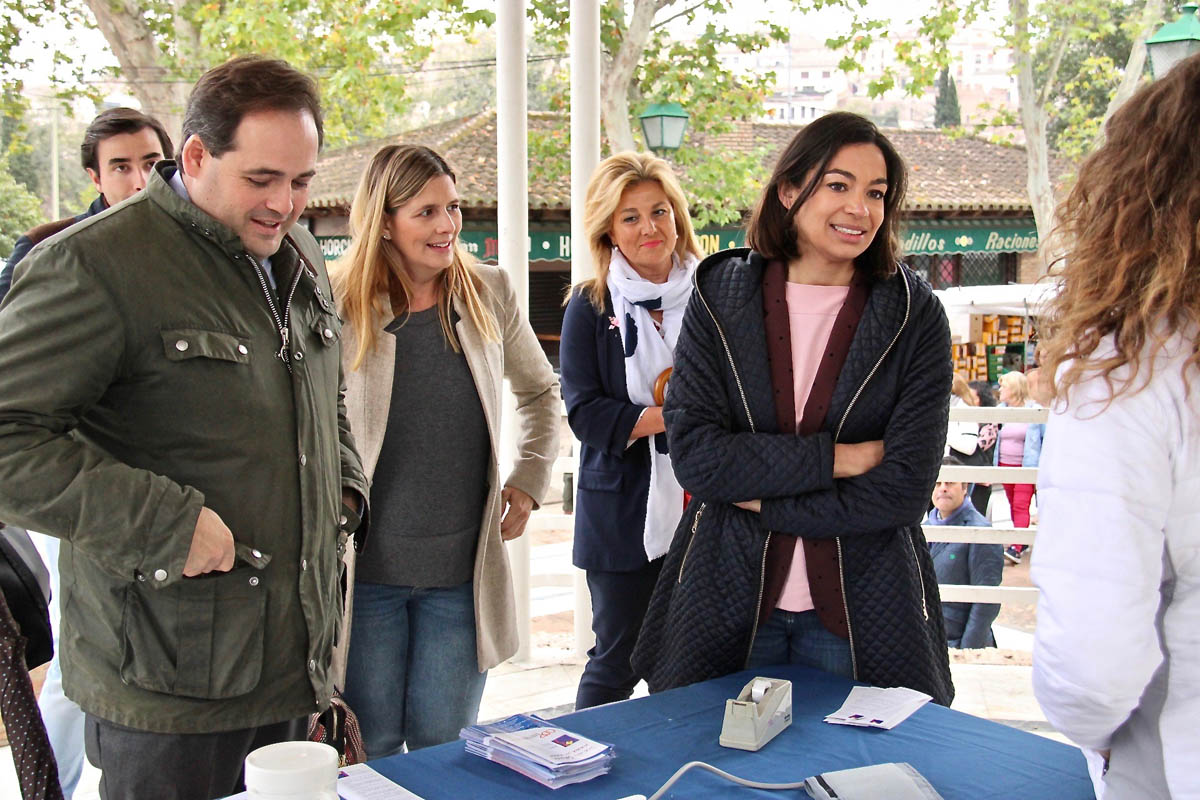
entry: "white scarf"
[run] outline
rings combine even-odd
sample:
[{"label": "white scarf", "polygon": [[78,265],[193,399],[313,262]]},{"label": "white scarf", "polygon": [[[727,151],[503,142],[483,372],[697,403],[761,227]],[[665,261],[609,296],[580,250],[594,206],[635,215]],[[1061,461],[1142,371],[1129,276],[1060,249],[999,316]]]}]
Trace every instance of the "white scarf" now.
[{"label": "white scarf", "polygon": [[[654,405],[654,385],[659,375],[673,364],[673,352],[681,327],[682,319],[692,292],[692,279],[698,260],[689,253],[682,262],[676,254],[666,284],[655,284],[640,277],[617,248],[613,248],[607,284],[624,348],[627,391],[631,402],[649,407]],[[644,548],[648,559],[653,560],[666,553],[683,512],[683,490],[675,478],[667,449],[665,432],[651,436],[650,447],[651,472],[643,535]],[[662,310],[661,337],[650,315],[650,309]]]}]

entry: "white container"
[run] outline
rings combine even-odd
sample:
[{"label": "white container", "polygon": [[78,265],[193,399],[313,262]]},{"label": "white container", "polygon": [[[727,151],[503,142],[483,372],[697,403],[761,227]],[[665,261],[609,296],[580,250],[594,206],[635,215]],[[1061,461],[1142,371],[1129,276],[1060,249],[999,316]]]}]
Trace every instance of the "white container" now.
[{"label": "white container", "polygon": [[338,770],[338,755],[334,748],[324,743],[305,741],[296,741],[273,744],[253,750],[245,759],[245,782],[249,798],[259,800],[338,800],[336,785]]}]

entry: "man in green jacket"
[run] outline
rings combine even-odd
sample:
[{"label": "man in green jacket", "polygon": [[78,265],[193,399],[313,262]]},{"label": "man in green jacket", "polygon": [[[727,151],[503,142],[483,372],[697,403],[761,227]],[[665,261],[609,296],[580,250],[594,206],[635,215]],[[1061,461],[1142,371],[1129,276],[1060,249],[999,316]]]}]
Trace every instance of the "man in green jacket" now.
[{"label": "man in green jacket", "polygon": [[0,309],[0,517],[61,538],[64,691],[85,710],[88,758],[103,770],[101,797],[205,800],[240,790],[242,758],[257,746],[303,736],[306,717],[329,703],[331,652],[340,618],[339,557],[364,508],[367,486],[345,418],[340,367],[340,329],[319,247],[296,221],[304,208],[323,132],[316,83],[283,62],[245,56],[209,71],[198,81],[186,108],[179,162],[159,161],[144,192],[45,241],[18,267],[11,292]]}]

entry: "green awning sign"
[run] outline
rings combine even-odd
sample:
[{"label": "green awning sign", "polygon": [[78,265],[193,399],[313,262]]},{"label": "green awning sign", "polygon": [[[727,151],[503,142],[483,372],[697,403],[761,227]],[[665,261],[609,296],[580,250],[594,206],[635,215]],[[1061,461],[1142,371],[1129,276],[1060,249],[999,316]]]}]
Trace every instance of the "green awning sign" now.
[{"label": "green awning sign", "polygon": [[[1035,252],[1038,247],[1037,232],[1031,221],[1021,220],[1016,223],[978,224],[973,227],[957,226],[952,224],[930,225],[909,224],[902,227],[902,245],[904,253],[916,255],[972,253]],[[569,261],[571,257],[571,235],[568,231],[530,232],[528,257],[531,261]],[[460,240],[466,250],[478,260],[492,262],[499,256],[497,231],[466,230],[460,233]],[[744,231],[740,229],[710,229],[697,232],[702,251],[709,253],[745,245]],[[336,259],[344,253],[349,243],[349,236],[317,236],[327,262]]]},{"label": "green awning sign", "polygon": [[1039,242],[1036,227],[1030,224],[1017,227],[984,226],[971,228],[951,227],[922,227],[911,225],[902,227],[902,249],[905,254],[921,255],[970,253],[1037,252]]}]

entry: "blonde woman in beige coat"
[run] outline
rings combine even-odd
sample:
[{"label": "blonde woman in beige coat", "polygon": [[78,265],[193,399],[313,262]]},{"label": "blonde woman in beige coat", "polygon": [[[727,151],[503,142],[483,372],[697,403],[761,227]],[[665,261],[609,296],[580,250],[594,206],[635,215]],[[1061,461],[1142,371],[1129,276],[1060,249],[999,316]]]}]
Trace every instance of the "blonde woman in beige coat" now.
[{"label": "blonde woman in beige coat", "polygon": [[[498,268],[475,264],[457,243],[462,220],[454,173],[439,155],[425,147],[392,144],[377,152],[363,175],[351,208],[352,245],[332,273],[338,309],[346,321],[343,343],[347,411],[370,483],[370,534],[355,564],[351,635],[347,659],[345,697],[358,715],[370,759],[453,740],[462,726],[475,723],[487,670],[512,655],[519,646],[511,576],[504,541],[522,536],[530,513],[546,493],[556,452],[560,401],[558,381],[519,306],[506,274]],[[519,439],[511,473],[501,481],[498,450],[503,381],[508,378],[517,401]]]}]

